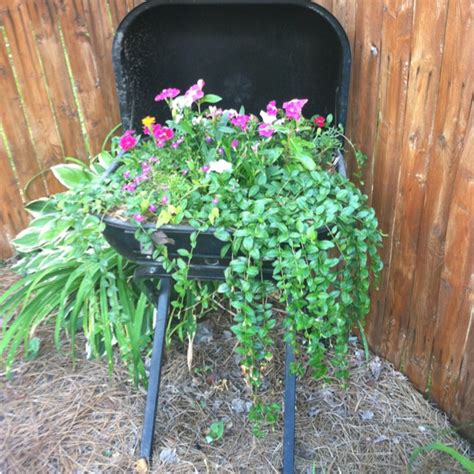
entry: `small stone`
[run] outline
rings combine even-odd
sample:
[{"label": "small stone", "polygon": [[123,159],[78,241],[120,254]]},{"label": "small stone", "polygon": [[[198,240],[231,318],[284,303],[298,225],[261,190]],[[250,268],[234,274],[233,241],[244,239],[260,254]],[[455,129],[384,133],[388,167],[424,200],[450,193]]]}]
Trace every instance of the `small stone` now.
[{"label": "small stone", "polygon": [[178,457],[175,448],[165,448],[160,452],[159,457],[161,462],[165,464],[176,464],[178,461]]},{"label": "small stone", "polygon": [[231,405],[233,411],[240,414],[241,413],[248,413],[252,405],[252,402],[243,400],[244,399],[236,398],[232,400]]},{"label": "small stone", "polygon": [[374,413],[373,412],[369,410],[364,410],[366,411],[361,411],[360,410],[359,415],[363,421],[369,421],[373,419],[374,415]]},{"label": "small stone", "polygon": [[197,325],[197,328],[196,333],[194,338],[194,342],[196,345],[203,344],[208,344],[213,341],[213,335],[211,330],[208,326],[203,323]]},{"label": "small stone", "polygon": [[380,376],[382,368],[382,364],[379,357],[375,357],[374,359],[370,361],[369,366],[370,371],[372,375],[375,380],[378,380]]},{"label": "small stone", "polygon": [[231,331],[225,330],[223,332],[223,338],[225,339],[229,339],[233,337],[233,335]]}]

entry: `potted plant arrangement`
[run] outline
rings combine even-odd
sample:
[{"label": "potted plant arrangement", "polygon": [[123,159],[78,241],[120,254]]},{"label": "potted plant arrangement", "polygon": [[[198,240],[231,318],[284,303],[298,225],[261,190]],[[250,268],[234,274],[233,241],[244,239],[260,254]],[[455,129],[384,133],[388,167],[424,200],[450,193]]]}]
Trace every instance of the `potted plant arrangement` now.
[{"label": "potted plant arrangement", "polygon": [[[96,212],[107,216],[105,225],[111,225],[118,220],[128,222],[128,232],[140,245],[141,254],[161,264],[173,278],[178,295],[172,310],[183,318],[182,325],[191,341],[196,327],[195,312],[185,311],[201,292],[196,283],[188,280],[188,272],[198,245],[200,256],[211,235],[221,243],[211,254],[225,262],[224,282],[217,289],[236,312],[235,323],[231,328],[237,338],[246,380],[257,389],[261,381],[261,370],[273,356],[271,330],[278,323],[271,307],[275,303],[286,303],[289,312],[282,322],[287,340],[293,345],[297,355],[294,371],[300,374],[309,367],[317,378],[325,375],[327,347],[331,345],[332,363],[339,367],[338,376],[346,375],[345,355],[348,349],[348,337],[353,326],[362,322],[369,309],[369,285],[382,267],[378,253],[381,237],[374,211],[367,204],[367,199],[347,178],[336,172],[336,161],[346,140],[340,127],[332,126],[332,117],[315,116],[308,119],[302,115],[306,99],[292,99],[278,106],[275,101],[270,101],[259,117],[237,110],[223,110],[217,107],[220,97],[204,92],[205,81],[200,80],[183,94],[176,88],[163,89],[154,99],[168,103],[172,119],[160,125],[153,116],[144,117],[141,134],[128,130],[115,143],[115,152],[121,155],[119,167],[102,186],[100,195],[92,196]],[[180,228],[189,238],[180,249],[173,237]]]},{"label": "potted plant arrangement", "polygon": [[[154,99],[168,103],[171,119],[162,125],[150,116],[143,118],[143,130],[138,133],[130,130],[112,140],[112,151],[103,153],[87,168],[77,163],[55,166],[54,175],[73,191],[29,206],[37,216],[32,226],[16,239],[20,249],[32,253],[26,263],[27,282],[1,297],[0,307],[10,311],[22,301],[27,325],[11,325],[0,343],[0,354],[8,347],[10,362],[22,340],[31,340],[35,327],[57,308],[56,340],[62,328],[73,333],[82,321],[92,355],[106,354],[112,365],[112,347],[115,338],[124,359],[143,375],[143,358],[151,330],[150,313],[145,313],[143,300],[127,310],[128,319],[105,320],[126,305],[127,293],[119,305],[114,302],[126,291],[123,282],[123,261],[111,256],[109,247],[98,241],[98,229],[103,230],[111,245],[133,260],[158,262],[173,279],[176,296],[171,307],[177,323],[172,329],[193,342],[199,309],[207,307],[213,295],[222,294],[235,314],[232,330],[237,340],[243,374],[256,395],[266,366],[273,356],[272,328],[282,323],[286,341],[292,345],[297,356],[292,370],[299,375],[310,369],[315,377],[324,377],[329,363],[337,368],[335,376],[347,376],[346,352],[352,327],[362,324],[370,306],[369,289],[382,267],[378,251],[382,239],[375,214],[358,188],[335,169],[345,143],[349,143],[340,127],[332,125],[332,116],[304,118],[305,99],[293,99],[278,105],[272,99],[258,117],[242,110],[223,110],[216,105],[221,98],[204,92],[205,82],[200,80],[183,93],[174,88],[163,89]],[[207,284],[187,278],[197,253],[208,265],[215,261],[223,267],[223,282]],[[48,283],[53,291],[59,291],[58,303],[45,308],[40,319],[27,312],[25,304],[37,288],[46,302]],[[78,247],[59,270],[48,269],[52,249],[43,250],[49,235],[54,242]],[[78,282],[58,279],[58,271],[68,280],[77,258],[93,258],[95,246],[102,257],[76,271]],[[101,331],[87,332],[91,321],[84,316],[93,306],[101,315]],[[276,408],[260,405],[256,396],[253,411],[263,418]],[[280,322],[272,308],[279,302],[287,306],[287,314]],[[85,288],[81,278],[90,283],[89,267],[97,270],[98,279]],[[46,232],[39,228],[45,217],[57,223]],[[37,267],[41,271],[39,281],[28,275]],[[112,174],[102,173],[115,157]],[[357,162],[362,163],[363,155],[356,151]],[[82,231],[86,237],[80,243],[76,241]],[[126,253],[134,246],[135,256]],[[118,268],[118,277],[109,277]],[[136,319],[132,313],[136,309],[140,312]],[[130,330],[126,324],[139,324]],[[119,242],[128,239],[125,248]],[[96,302],[90,307],[88,298]]]}]

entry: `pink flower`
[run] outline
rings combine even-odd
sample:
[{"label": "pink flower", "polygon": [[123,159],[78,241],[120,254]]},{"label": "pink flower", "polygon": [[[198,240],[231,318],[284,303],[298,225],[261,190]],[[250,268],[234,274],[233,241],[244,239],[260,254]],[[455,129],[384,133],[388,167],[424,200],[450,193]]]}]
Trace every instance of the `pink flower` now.
[{"label": "pink flower", "polygon": [[271,101],[267,104],[266,113],[271,116],[275,116],[276,117],[278,110],[276,106],[276,101],[274,100],[272,101]]},{"label": "pink flower", "polygon": [[270,138],[275,132],[275,130],[265,123],[263,123],[259,125],[258,130],[259,135],[263,137]]},{"label": "pink flower", "polygon": [[212,204],[215,205],[217,205],[219,202],[218,198],[216,197],[215,196],[212,200]]},{"label": "pink flower", "polygon": [[157,206],[154,204],[150,204],[150,206],[148,208],[149,212],[154,213],[157,211]]},{"label": "pink flower", "polygon": [[163,196],[160,202],[161,202],[162,205],[167,205],[169,202],[169,198],[167,196]]},{"label": "pink flower", "polygon": [[200,79],[192,86],[185,92],[184,96],[188,103],[192,103],[200,99],[204,96],[203,88],[205,84],[204,80]]},{"label": "pink flower", "polygon": [[154,137],[155,137],[156,141],[156,145],[160,148],[164,146],[166,142],[174,137],[174,131],[170,128],[161,126],[160,124],[155,124],[152,129]]},{"label": "pink flower", "polygon": [[308,101],[308,99],[294,99],[290,101],[283,103],[283,108],[285,111],[287,118],[296,120],[300,120],[301,116],[301,112],[303,107]]},{"label": "pink flower", "polygon": [[139,213],[137,213],[133,215],[133,218],[136,222],[141,223],[145,220],[145,217]]},{"label": "pink flower", "polygon": [[231,119],[231,123],[235,126],[238,127],[243,131],[247,130],[248,123],[250,120],[250,116],[245,114],[239,114],[237,115]]},{"label": "pink flower", "polygon": [[201,171],[205,173],[209,172],[210,168],[208,165],[205,165],[201,167]]},{"label": "pink flower", "polygon": [[313,121],[316,125],[317,127],[322,128],[325,126],[325,122],[326,122],[325,118],[321,116],[317,116]]},{"label": "pink flower", "polygon": [[189,170],[187,169],[183,169],[182,171],[181,169],[181,173],[184,177],[185,176],[189,173]]},{"label": "pink flower", "polygon": [[233,140],[232,140],[231,144],[231,148],[235,151],[237,148],[239,144],[239,141],[235,139]]},{"label": "pink flower", "polygon": [[171,99],[177,96],[180,92],[180,90],[175,88],[167,88],[162,90],[160,94],[159,94],[155,97],[155,101],[161,101],[166,99],[171,98]]},{"label": "pink flower", "polygon": [[160,161],[157,157],[153,156],[151,157],[150,157],[149,161],[152,163],[160,163]]},{"label": "pink flower", "polygon": [[127,151],[134,148],[137,144],[137,140],[135,136],[133,135],[134,131],[132,130],[127,130],[122,136],[119,141],[119,145],[122,150]]},{"label": "pink flower", "polygon": [[129,170],[128,170],[123,173],[123,177],[126,179],[130,178],[130,174],[131,174]]}]

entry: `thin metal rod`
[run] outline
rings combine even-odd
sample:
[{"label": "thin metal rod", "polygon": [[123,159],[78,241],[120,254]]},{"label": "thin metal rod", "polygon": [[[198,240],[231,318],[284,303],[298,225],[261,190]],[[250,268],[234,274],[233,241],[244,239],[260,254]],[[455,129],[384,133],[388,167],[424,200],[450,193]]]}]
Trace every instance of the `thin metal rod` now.
[{"label": "thin metal rod", "polygon": [[295,360],[293,347],[287,342],[285,346],[285,381],[284,404],[284,423],[283,446],[283,474],[294,474],[294,458],[295,436],[295,414],[296,392],[296,375],[292,374],[291,369],[292,364]]},{"label": "thin metal rod", "polygon": [[167,318],[168,313],[171,288],[171,282],[170,278],[162,278],[160,285],[159,295],[155,311],[156,317],[154,338],[153,341],[152,355],[144,419],[140,453],[140,457],[146,460],[147,464],[151,462],[155,424],[159,394],[162,362]]}]

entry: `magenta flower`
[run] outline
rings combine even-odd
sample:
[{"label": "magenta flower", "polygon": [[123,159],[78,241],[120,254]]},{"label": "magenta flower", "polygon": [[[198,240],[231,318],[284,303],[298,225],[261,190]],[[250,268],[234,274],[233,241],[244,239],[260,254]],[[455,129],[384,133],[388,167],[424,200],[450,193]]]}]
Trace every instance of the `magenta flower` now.
[{"label": "magenta flower", "polygon": [[209,172],[210,168],[208,165],[205,165],[201,167],[201,171],[205,173]]},{"label": "magenta flower", "polygon": [[154,213],[157,211],[157,206],[154,204],[150,204],[148,208],[149,212]]},{"label": "magenta flower", "polygon": [[122,150],[127,151],[134,148],[135,147],[137,143],[137,139],[136,138],[133,134],[134,134],[134,130],[127,130],[122,136],[119,141],[119,145]]},{"label": "magenta flower", "polygon": [[250,120],[250,116],[245,114],[239,114],[237,115],[231,119],[231,123],[235,126],[239,128],[243,131],[247,130],[248,123]]},{"label": "magenta flower", "polygon": [[128,183],[122,187],[123,191],[132,192],[134,192],[136,189],[136,183],[133,182],[129,183]]},{"label": "magenta flower", "polygon": [[163,89],[155,98],[155,101],[160,101],[168,99],[171,99],[179,95],[180,91],[179,89],[175,88],[165,88],[167,89]]},{"label": "magenta flower", "polygon": [[203,87],[204,89],[205,84],[204,80],[200,79],[192,86],[185,92],[184,96],[188,103],[192,104],[194,102],[200,99],[204,96]]},{"label": "magenta flower", "polygon": [[145,217],[141,214],[139,213],[137,213],[133,215],[133,218],[136,222],[141,223],[144,221],[145,221]]},{"label": "magenta flower", "polygon": [[259,135],[263,137],[270,138],[275,132],[275,130],[265,123],[263,123],[259,125],[258,130]]},{"label": "magenta flower", "polygon": [[266,112],[268,115],[276,117],[278,110],[276,106],[276,101],[274,100],[272,101],[270,101],[267,105]]},{"label": "magenta flower", "polygon": [[308,99],[294,99],[290,101],[283,103],[283,108],[285,111],[287,118],[296,120],[300,120],[301,116],[301,112],[303,107],[308,101]]},{"label": "magenta flower", "polygon": [[237,148],[240,142],[238,140],[234,139],[235,140],[232,140],[231,144],[231,148],[235,151]]},{"label": "magenta flower", "polygon": [[154,137],[155,137],[156,141],[156,145],[160,148],[161,148],[165,145],[166,141],[171,140],[174,136],[174,132],[171,128],[165,127],[159,124],[155,124],[152,129]]},{"label": "magenta flower", "polygon": [[123,177],[126,179],[130,178],[130,174],[131,174],[129,170],[128,170],[123,173]]},{"label": "magenta flower", "polygon": [[169,198],[167,196],[163,196],[160,202],[161,202],[162,205],[167,205],[169,202]]},{"label": "magenta flower", "polygon": [[151,158],[150,156],[149,162],[154,163],[160,163],[160,161],[157,157],[153,156]]}]

